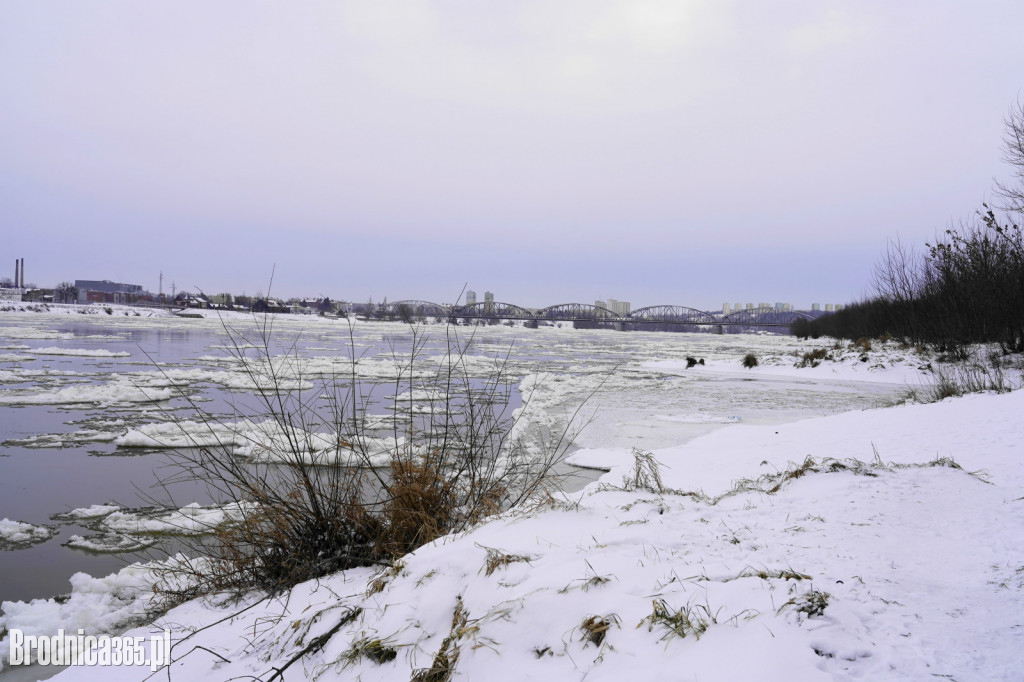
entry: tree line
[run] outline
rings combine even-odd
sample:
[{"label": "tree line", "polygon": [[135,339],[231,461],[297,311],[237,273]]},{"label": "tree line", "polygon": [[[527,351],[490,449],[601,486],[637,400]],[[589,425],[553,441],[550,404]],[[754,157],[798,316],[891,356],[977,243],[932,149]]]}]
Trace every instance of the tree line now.
[{"label": "tree line", "polygon": [[850,339],[892,336],[954,355],[963,355],[972,343],[998,343],[1005,353],[1024,353],[1024,241],[1020,222],[1024,211],[1024,101],[1017,103],[1006,120],[1003,154],[1012,171],[1010,182],[996,184],[994,206],[986,205],[971,218],[951,227],[920,251],[892,241],[885,256],[875,267],[873,295],[838,312],[813,320],[799,320],[790,329],[797,336],[827,336]]}]

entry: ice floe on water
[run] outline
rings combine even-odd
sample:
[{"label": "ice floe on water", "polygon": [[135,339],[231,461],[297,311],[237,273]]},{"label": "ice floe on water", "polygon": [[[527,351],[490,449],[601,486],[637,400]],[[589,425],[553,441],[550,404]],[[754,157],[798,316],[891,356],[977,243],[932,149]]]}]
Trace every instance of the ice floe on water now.
[{"label": "ice floe on water", "polygon": [[69,511],[55,514],[53,518],[60,520],[93,520],[101,518],[121,509],[120,505],[99,504],[95,504],[87,507],[73,509]]},{"label": "ice floe on water", "polygon": [[257,507],[254,503],[237,502],[219,506],[204,506],[194,502],[177,510],[117,511],[104,515],[97,524],[101,529],[119,534],[144,535],[176,535],[185,536],[210,534],[223,525],[237,522],[256,511]]},{"label": "ice floe on water", "polygon": [[57,390],[40,392],[10,389],[0,392],[0,404],[7,405],[85,405],[108,406],[137,403],[148,403],[165,401],[175,397],[175,393],[169,388],[143,388],[123,377],[115,376],[115,380],[105,383],[97,384],[72,385]]},{"label": "ice floe on water", "polygon": [[60,332],[54,330],[30,327],[6,326],[0,328],[0,337],[4,337],[12,339],[52,339],[69,340],[75,338],[75,334],[68,332]]},{"label": "ice floe on water", "polygon": [[94,443],[113,442],[117,436],[117,432],[100,431],[89,429],[84,429],[66,433],[40,434],[24,438],[16,438],[5,441],[1,444],[8,446],[16,446],[39,449],[72,447]]},{"label": "ice floe on water", "polygon": [[6,517],[0,520],[0,550],[6,550],[15,549],[46,541],[55,533],[52,528],[11,520]]},{"label": "ice floe on water", "polygon": [[84,536],[74,534],[63,545],[71,548],[99,554],[117,554],[135,552],[154,546],[158,542],[158,538],[109,532]]},{"label": "ice floe on water", "polygon": [[56,355],[86,357],[111,358],[118,357],[129,357],[131,354],[125,351],[113,351],[102,349],[86,349],[48,347],[42,348],[31,349],[31,353],[38,355]]},{"label": "ice floe on water", "polygon": [[26,362],[33,361],[36,359],[33,355],[6,353],[0,354],[0,362],[8,363],[19,362]]},{"label": "ice floe on water", "polygon": [[259,422],[244,420],[236,422],[206,422],[185,420],[163,423],[152,423],[129,429],[114,440],[117,446],[127,448],[151,448],[174,449],[221,447],[234,456],[246,457],[260,462],[304,462],[317,465],[330,465],[352,463],[385,466],[390,456],[404,443],[404,438],[379,437],[310,431],[272,419]]}]

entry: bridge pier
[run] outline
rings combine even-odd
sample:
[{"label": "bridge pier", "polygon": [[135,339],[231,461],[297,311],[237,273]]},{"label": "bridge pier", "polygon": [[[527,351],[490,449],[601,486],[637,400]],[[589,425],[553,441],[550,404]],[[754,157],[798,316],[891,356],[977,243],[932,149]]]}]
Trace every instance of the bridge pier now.
[{"label": "bridge pier", "polygon": [[615,322],[614,325],[614,329],[617,331],[626,331],[626,323],[624,322]]},{"label": "bridge pier", "polygon": [[525,322],[524,327],[530,329],[537,329],[539,326],[539,320],[535,319],[530,319]]}]

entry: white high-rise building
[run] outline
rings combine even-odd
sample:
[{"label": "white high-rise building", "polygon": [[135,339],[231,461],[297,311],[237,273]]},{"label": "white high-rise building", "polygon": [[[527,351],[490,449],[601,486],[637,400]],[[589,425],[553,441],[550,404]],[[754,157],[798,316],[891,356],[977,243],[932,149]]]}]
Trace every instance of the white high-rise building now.
[{"label": "white high-rise building", "polygon": [[610,311],[616,315],[624,317],[630,313],[631,307],[630,302],[624,301],[619,301],[610,297],[607,301],[597,300],[594,302],[596,307],[604,308]]},{"label": "white high-rise building", "polygon": [[472,290],[467,290],[465,294],[465,303],[467,306],[476,304],[477,301],[476,292]]}]

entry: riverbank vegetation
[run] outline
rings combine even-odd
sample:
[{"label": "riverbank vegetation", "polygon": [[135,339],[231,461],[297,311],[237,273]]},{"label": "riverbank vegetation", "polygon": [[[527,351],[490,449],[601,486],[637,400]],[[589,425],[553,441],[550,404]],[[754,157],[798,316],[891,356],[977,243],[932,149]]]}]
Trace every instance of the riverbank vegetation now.
[{"label": "riverbank vegetation", "polygon": [[[389,566],[409,552],[444,535],[459,532],[542,493],[557,482],[556,468],[571,442],[578,410],[557,433],[527,432],[522,419],[531,395],[517,409],[507,355],[487,358],[466,353],[473,339],[461,339],[453,327],[447,328],[445,356],[425,358],[423,336],[412,326],[408,350],[392,348],[390,368],[375,364],[368,374],[354,351],[331,375],[309,373],[293,342],[286,353],[276,353],[271,318],[259,318],[252,336],[230,329],[229,355],[257,389],[257,404],[227,419],[192,403],[196,416],[182,434],[189,446],[173,450],[164,492],[185,480],[204,484],[217,504],[240,509],[240,519],[190,543],[193,560],[177,566],[163,588],[168,605],[216,591],[240,596],[253,589],[278,594],[302,582],[358,566]],[[373,406],[389,414],[371,415]],[[249,441],[240,449],[238,439]]]},{"label": "riverbank vegetation", "polygon": [[1024,353],[1024,239],[1020,222],[1024,212],[1024,101],[1010,112],[1004,144],[1004,157],[1012,169],[1012,182],[996,184],[997,205],[986,205],[972,218],[947,229],[921,252],[894,241],[876,268],[873,297],[844,307],[840,312],[813,320],[800,320],[790,330],[800,337],[830,336],[845,339],[897,337],[910,344],[926,345],[954,359],[966,359],[973,344],[996,343],[1004,354]]}]

